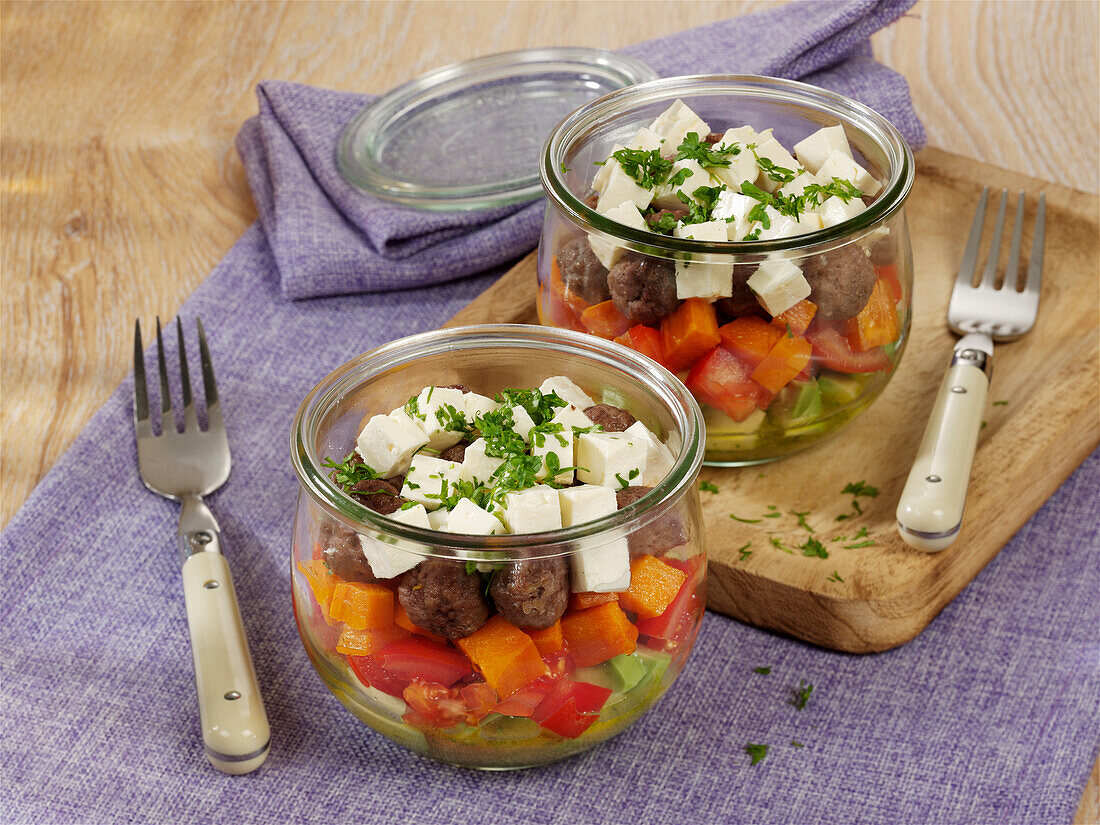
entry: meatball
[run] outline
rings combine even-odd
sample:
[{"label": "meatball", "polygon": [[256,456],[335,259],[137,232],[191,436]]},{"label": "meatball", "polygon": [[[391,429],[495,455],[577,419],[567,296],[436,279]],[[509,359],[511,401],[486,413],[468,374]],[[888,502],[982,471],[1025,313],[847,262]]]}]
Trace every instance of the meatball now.
[{"label": "meatball", "polygon": [[608,404],[598,404],[584,409],[584,414],[594,423],[598,425],[606,432],[622,432],[635,423],[637,418],[625,410]]},{"label": "meatball", "polygon": [[626,253],[610,270],[607,279],[611,299],[617,309],[633,323],[652,324],[676,310],[679,304],[676,294],[676,281],[672,262],[647,257],[634,253]]},{"label": "meatball", "polygon": [[872,263],[877,266],[882,266],[894,264],[897,258],[897,251],[895,239],[892,235],[887,235],[879,240],[871,246],[870,252]]},{"label": "meatball", "polygon": [[398,588],[398,597],[409,618],[414,624],[435,634],[452,640],[467,637],[484,625],[489,618],[489,610],[482,595],[480,577],[475,573],[467,573],[463,563],[451,561],[429,560],[421,563],[401,577]]},{"label": "meatball", "polygon": [[541,629],[551,626],[561,617],[567,607],[569,595],[569,579],[568,566],[564,558],[556,558],[521,560],[496,572],[490,586],[490,594],[500,615],[505,619],[520,628]]},{"label": "meatball", "polygon": [[[687,537],[682,518],[678,512],[671,509],[652,522],[637,530],[629,536],[629,545],[631,558],[646,554],[657,556],[662,555],[670,549],[687,543]],[[617,491],[617,506],[620,511],[647,494],[653,488],[646,486],[631,486]]]},{"label": "meatball", "polygon": [[563,282],[567,289],[576,294],[592,305],[610,299],[607,280],[608,271],[600,262],[590,247],[586,235],[570,241],[560,249],[557,256],[558,265]]},{"label": "meatball", "polygon": [[724,133],[714,132],[710,132],[705,136],[704,141],[710,145],[714,145],[720,142],[724,136]]},{"label": "meatball", "polygon": [[335,521],[325,520],[320,523],[318,535],[318,544],[321,550],[321,557],[328,569],[337,576],[346,581],[371,583],[377,580],[372,571],[366,558],[363,553],[359,537],[355,531]]},{"label": "meatball", "polygon": [[462,384],[452,384],[440,388],[443,389],[454,389],[459,391],[464,394],[472,392],[469,388]]},{"label": "meatball", "polygon": [[466,448],[471,442],[464,440],[458,442],[454,445],[440,452],[439,457],[441,460],[459,463],[463,462]]},{"label": "meatball", "polygon": [[349,495],[357,501],[369,508],[383,515],[389,515],[399,510],[404,500],[399,496],[400,488],[395,487],[385,480],[381,479],[369,479],[358,482],[348,489]]},{"label": "meatball", "polygon": [[[679,221],[688,215],[688,211],[683,209],[660,209],[659,211],[650,213],[644,216],[645,220],[649,227],[655,231],[660,231],[659,226],[662,219],[666,216],[670,216],[675,221]],[[665,229],[666,233],[671,230]]]},{"label": "meatball", "polygon": [[852,243],[825,253],[808,257],[801,262],[803,274],[811,288],[810,300],[816,304],[818,314],[826,319],[839,320],[853,318],[866,305],[871,295],[876,279],[874,267],[865,251],[857,244]]},{"label": "meatball", "polygon": [[754,294],[748,286],[747,281],[757,268],[757,264],[735,264],[733,268],[732,281],[732,297],[721,299],[715,302],[716,308],[728,316],[732,318],[756,314],[759,309],[759,305]]}]

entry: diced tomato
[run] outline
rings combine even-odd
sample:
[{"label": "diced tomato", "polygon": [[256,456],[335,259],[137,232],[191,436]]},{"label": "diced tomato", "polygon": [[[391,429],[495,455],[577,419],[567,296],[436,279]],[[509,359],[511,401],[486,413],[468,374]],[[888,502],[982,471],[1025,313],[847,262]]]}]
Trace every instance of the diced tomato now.
[{"label": "diced tomato", "polygon": [[762,361],[784,334],[784,330],[777,327],[756,316],[748,316],[735,319],[719,328],[719,334],[722,340],[722,345],[751,367],[754,367]]},{"label": "diced tomato", "polygon": [[697,554],[686,559],[666,558],[662,559],[665,563],[677,568],[688,574],[688,583],[690,583],[698,572],[705,567],[705,557],[701,554]]},{"label": "diced tomato", "polygon": [[660,330],[642,325],[634,325],[615,341],[629,347],[659,363],[664,364],[665,360],[662,337]]},{"label": "diced tomato", "polygon": [[769,353],[755,368],[750,377],[774,394],[783,388],[809,364],[812,352],[812,345],[805,338],[789,336],[784,333]]},{"label": "diced tomato", "polygon": [[688,375],[685,384],[698,399],[722,410],[736,421],[743,421],[762,404],[770,403],[770,397],[765,389],[750,377],[750,368],[735,355],[724,347],[718,346],[699,359]]},{"label": "diced tomato", "polygon": [[504,715],[530,717],[538,707],[557,686],[561,679],[549,676],[543,676],[516,691],[504,700],[497,703],[493,710]]},{"label": "diced tomato", "polygon": [[822,367],[843,373],[864,373],[891,369],[892,365],[889,357],[881,347],[862,352],[853,352],[844,336],[832,326],[811,327],[806,336],[813,346],[813,357]]},{"label": "diced tomato", "polygon": [[848,321],[846,327],[846,337],[853,352],[864,352],[896,341],[900,335],[900,325],[895,300],[892,295],[891,288],[884,279],[878,279],[875,284],[868,302],[855,318]]},{"label": "diced tomato", "polygon": [[564,641],[563,646],[557,650],[548,654],[544,654],[543,660],[549,672],[551,678],[563,678],[572,674],[576,670],[576,665],[574,659],[564,648]]},{"label": "diced tomato", "polygon": [[399,678],[407,680],[417,679],[449,686],[465,676],[471,674],[473,669],[467,657],[451,646],[437,643],[424,638],[410,636],[390,643],[377,654],[378,661],[385,669]]},{"label": "diced tomato", "polygon": [[610,689],[582,682],[564,681],[559,684],[554,691],[545,698],[532,715],[533,719],[546,729],[568,738],[575,738],[580,735],[597,720],[599,711],[606,702],[611,693]]},{"label": "diced tomato", "polygon": [[405,688],[409,684],[409,680],[398,676],[386,670],[371,656],[348,656],[348,660],[356,675],[364,684],[401,699]]},{"label": "diced tomato", "polygon": [[630,326],[630,322],[616,307],[613,301],[609,300],[588,307],[580,316],[581,323],[587,331],[600,337],[608,339],[613,339],[626,333]]},{"label": "diced tomato", "polygon": [[538,300],[536,306],[539,322],[544,325],[584,332],[585,328],[581,325],[579,315],[558,296],[553,291],[545,289],[540,283],[538,290]]},{"label": "diced tomato", "polygon": [[900,302],[902,298],[902,292],[896,264],[884,264],[875,267],[876,273],[880,279],[884,280],[889,287],[895,303]]},{"label": "diced tomato", "polygon": [[472,725],[477,723],[492,711],[497,701],[497,696],[490,686],[484,682],[476,682],[461,687],[460,691],[467,713],[467,722]]},{"label": "diced tomato", "polygon": [[804,334],[816,313],[817,305],[805,298],[783,312],[773,317],[771,323],[784,332],[789,328],[794,336],[800,336]]},{"label": "diced tomato", "polygon": [[403,693],[403,698],[417,717],[411,724],[421,723],[425,719],[428,726],[434,728],[449,728],[466,721],[468,712],[465,701],[459,692],[441,684],[416,680],[407,686]]}]

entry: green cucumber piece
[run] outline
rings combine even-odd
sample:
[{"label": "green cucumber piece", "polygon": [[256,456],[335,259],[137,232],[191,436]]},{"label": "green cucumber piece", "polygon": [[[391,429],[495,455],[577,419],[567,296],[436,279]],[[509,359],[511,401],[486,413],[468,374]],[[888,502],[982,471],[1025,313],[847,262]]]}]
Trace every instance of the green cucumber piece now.
[{"label": "green cucumber piece", "polygon": [[615,679],[606,662],[600,665],[577,668],[574,674],[575,681],[587,683],[608,689],[614,691],[616,690]]},{"label": "green cucumber piece", "polygon": [[813,423],[822,415],[823,409],[822,392],[816,380],[794,383],[783,389],[777,405],[773,405],[777,422],[786,429],[805,426]]},{"label": "green cucumber piece", "polygon": [[854,402],[862,392],[862,383],[856,379],[849,376],[825,370],[818,378],[818,385],[823,399],[831,404],[839,406]]},{"label": "green cucumber piece", "polygon": [[632,654],[621,654],[608,661],[606,666],[610,672],[615,683],[614,690],[626,692],[635,687],[648,672],[646,665],[637,657]]},{"label": "green cucumber piece", "polygon": [[493,713],[480,722],[479,731],[480,738],[489,741],[517,741],[536,738],[542,733],[539,725],[530,718],[507,716]]}]

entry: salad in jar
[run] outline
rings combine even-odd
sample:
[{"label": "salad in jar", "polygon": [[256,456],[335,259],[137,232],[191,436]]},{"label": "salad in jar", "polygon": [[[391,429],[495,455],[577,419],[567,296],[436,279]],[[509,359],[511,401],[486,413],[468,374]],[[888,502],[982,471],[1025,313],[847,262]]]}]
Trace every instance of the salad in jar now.
[{"label": "salad in jar", "polygon": [[[455,763],[480,767],[516,767],[544,763],[580,751],[619,732],[663,694],[685,663],[704,609],[705,558],[700,539],[681,510],[670,507],[626,533],[580,542],[568,552],[538,553],[541,537],[631,508],[644,513],[649,493],[673,467],[673,454],[657,434],[623,407],[595,401],[569,378],[555,375],[536,388],[503,390],[490,398],[461,385],[427,387],[390,413],[364,416],[351,453],[325,458],[331,482],[354,500],[389,520],[438,533],[434,547],[447,547],[448,535],[484,536],[489,553],[473,560],[415,551],[322,514],[305,520],[307,547],[296,550],[295,607],[302,639],[319,669],[344,668],[358,686],[356,697],[340,697],[363,720],[420,753]],[[492,551],[492,536],[533,535],[530,552]]]},{"label": "salad in jar", "polygon": [[[842,125],[827,125],[786,148],[770,130],[744,124],[718,131],[678,99],[628,141],[597,161],[584,204],[625,232],[569,231],[549,209],[540,258],[539,318],[542,323],[591,333],[635,349],[676,373],[702,404],[708,427],[708,458],[740,463],[768,460],[804,447],[853,417],[882,390],[900,356],[909,323],[908,271],[899,274],[899,239],[886,221],[833,242],[755,254],[753,243],[796,239],[856,221],[880,195],[884,182],[856,159]],[[661,237],[708,244],[703,252],[666,252]],[[655,239],[650,248],[638,234]]]}]

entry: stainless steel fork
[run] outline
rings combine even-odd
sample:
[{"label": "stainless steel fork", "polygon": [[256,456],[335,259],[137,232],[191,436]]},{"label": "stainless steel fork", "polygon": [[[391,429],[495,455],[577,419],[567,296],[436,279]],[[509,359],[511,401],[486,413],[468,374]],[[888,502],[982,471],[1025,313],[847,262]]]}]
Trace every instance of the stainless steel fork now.
[{"label": "stainless steel fork", "polygon": [[974,283],[989,191],[987,186],[981,196],[949,304],[948,319],[950,329],[963,336],[955,347],[951,365],[941,384],[932,414],[895,513],[900,534],[910,546],[928,552],[938,552],[953,543],[961,527],[969,478],[987,397],[992,368],[993,341],[1012,341],[1026,334],[1035,323],[1039,305],[1045,230],[1045,196],[1039,196],[1029,264],[1024,284],[1018,284],[1018,269],[1023,231],[1025,193],[1019,192],[1005,276],[1000,287],[996,283],[1006,209],[1007,191],[1002,190],[987,261],[979,281]]},{"label": "stainless steel fork", "polygon": [[231,461],[212,365],[201,319],[197,323],[208,426],[202,431],[192,399],[182,323],[177,323],[184,420],[183,431],[177,431],[171,399],[160,323],[157,319],[157,349],[161,406],[161,431],[158,437],[152,429],[145,374],[140,322],[135,323],[134,366],[134,415],[140,478],[151,491],[181,503],[178,540],[204,747],[209,761],[223,773],[244,774],[256,769],[266,758],[269,746],[269,727],[250,654],[228,565],[222,553],[218,523],[202,498],[218,489],[228,478]]}]

